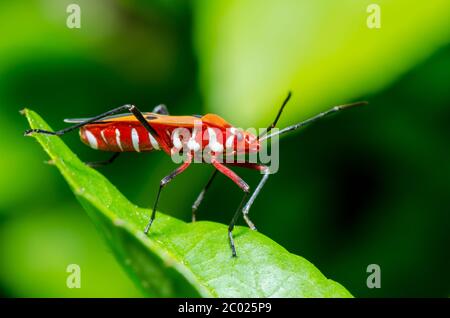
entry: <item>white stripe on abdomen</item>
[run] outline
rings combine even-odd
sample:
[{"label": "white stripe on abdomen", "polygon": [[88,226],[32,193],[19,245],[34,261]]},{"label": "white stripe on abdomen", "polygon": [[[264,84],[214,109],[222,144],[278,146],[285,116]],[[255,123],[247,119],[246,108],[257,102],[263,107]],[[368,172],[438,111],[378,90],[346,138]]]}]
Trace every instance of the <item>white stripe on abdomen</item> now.
[{"label": "white stripe on abdomen", "polygon": [[104,134],[104,130],[105,132],[104,128],[102,131],[101,129],[101,136],[105,144],[108,145],[107,139],[106,138]]},{"label": "white stripe on abdomen", "polygon": [[149,133],[148,132],[150,142],[152,146],[155,150],[159,150],[160,148],[158,143],[156,139]]},{"label": "white stripe on abdomen", "polygon": [[116,128],[115,130],[116,140],[117,146],[119,147],[121,151],[123,151],[122,144],[121,146],[120,134],[120,130]]},{"label": "white stripe on abdomen", "polygon": [[90,147],[94,149],[98,149],[98,142],[96,138],[93,133],[92,134],[89,130],[85,130],[85,134]]},{"label": "white stripe on abdomen", "polygon": [[132,144],[134,149],[138,152],[140,152],[139,136],[137,130],[134,128],[132,128],[131,132]]}]

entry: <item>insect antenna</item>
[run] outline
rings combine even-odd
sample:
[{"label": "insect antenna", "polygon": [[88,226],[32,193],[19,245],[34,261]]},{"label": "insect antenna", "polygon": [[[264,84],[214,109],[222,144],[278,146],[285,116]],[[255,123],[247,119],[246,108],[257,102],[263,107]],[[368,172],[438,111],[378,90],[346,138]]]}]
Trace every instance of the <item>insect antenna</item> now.
[{"label": "insect antenna", "polygon": [[285,106],[290,99],[292,95],[292,93],[293,92],[289,91],[287,96],[282,104],[282,105],[279,110],[275,119],[271,125],[261,134],[257,137],[258,140],[269,133],[276,125],[282,113]]},{"label": "insect antenna", "polygon": [[[367,100],[354,103],[336,106],[328,110],[299,123],[289,126],[271,134],[267,134],[262,138],[258,139],[261,141],[267,140],[267,139],[293,131],[316,121],[317,120],[339,111],[358,106],[366,105],[368,104]],[[279,116],[278,114],[277,120]],[[282,108],[280,111],[281,112]]]}]

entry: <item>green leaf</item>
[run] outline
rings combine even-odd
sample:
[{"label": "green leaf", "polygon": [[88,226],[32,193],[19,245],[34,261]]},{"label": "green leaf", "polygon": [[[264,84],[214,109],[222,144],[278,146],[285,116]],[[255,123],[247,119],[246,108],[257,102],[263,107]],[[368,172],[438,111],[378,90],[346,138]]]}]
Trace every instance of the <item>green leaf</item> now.
[{"label": "green leaf", "polygon": [[[142,233],[151,211],[137,207],[129,202],[108,180],[97,171],[86,166],[63,142],[60,137],[34,134],[34,136],[49,155],[52,161],[60,171],[98,229],[104,236],[120,264],[124,267],[131,277],[149,296],[176,297],[340,297],[351,297],[350,293],[338,283],[328,279],[310,263],[301,257],[291,254],[282,247],[260,233],[238,226],[234,232],[238,257],[232,258],[227,239],[227,229],[225,225],[209,222],[186,223],[159,212],[148,237]],[[50,128],[37,114],[29,110],[24,110],[31,127],[49,130]]]}]

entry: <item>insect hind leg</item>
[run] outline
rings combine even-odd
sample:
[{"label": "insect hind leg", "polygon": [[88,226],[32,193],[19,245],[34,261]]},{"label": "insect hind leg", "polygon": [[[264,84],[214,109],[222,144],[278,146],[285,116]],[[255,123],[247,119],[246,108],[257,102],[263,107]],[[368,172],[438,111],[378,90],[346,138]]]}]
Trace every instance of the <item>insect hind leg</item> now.
[{"label": "insect hind leg", "polygon": [[148,132],[154,136],[158,136],[157,132],[151,127],[141,112],[137,107],[133,105],[128,104],[126,105],[120,106],[111,110],[94,117],[90,118],[84,122],[78,123],[74,125],[54,132],[40,129],[30,129],[25,131],[25,136],[31,135],[33,133],[37,133],[51,135],[55,135],[60,136],[91,123],[98,121],[108,116],[116,114],[125,111],[131,112],[146,129]]}]

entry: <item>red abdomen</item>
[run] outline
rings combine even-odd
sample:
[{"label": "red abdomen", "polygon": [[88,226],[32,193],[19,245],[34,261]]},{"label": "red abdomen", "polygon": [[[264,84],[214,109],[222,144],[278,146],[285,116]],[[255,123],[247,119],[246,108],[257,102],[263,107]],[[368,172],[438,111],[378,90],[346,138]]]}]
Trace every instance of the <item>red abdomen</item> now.
[{"label": "red abdomen", "polygon": [[123,123],[113,122],[108,123],[103,123],[89,124],[80,128],[80,136],[82,141],[87,145],[94,149],[112,152],[146,152],[160,149],[159,145],[155,138],[149,134],[147,130],[140,123],[128,122]]}]

